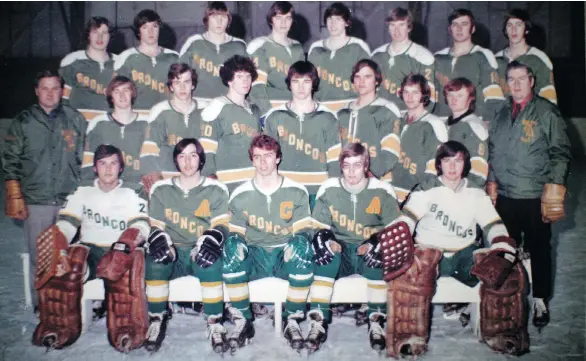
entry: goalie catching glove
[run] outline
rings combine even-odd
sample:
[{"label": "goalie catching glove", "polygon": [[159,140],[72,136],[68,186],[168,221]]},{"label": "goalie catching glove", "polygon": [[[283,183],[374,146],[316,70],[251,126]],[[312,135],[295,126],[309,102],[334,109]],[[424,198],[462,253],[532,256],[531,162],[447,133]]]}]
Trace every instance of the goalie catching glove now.
[{"label": "goalie catching glove", "polygon": [[155,263],[161,263],[166,264],[175,260],[175,256],[171,249],[172,245],[172,242],[169,235],[162,230],[157,228],[153,228],[148,238],[146,246],[147,252]]},{"label": "goalie catching glove", "polygon": [[516,243],[512,238],[505,236],[500,236],[493,239],[491,248],[487,250],[480,250],[475,252],[487,252],[488,254],[482,260],[478,262],[471,268],[470,273],[474,275],[483,282],[483,284],[492,289],[499,289],[507,279],[517,261],[517,253],[515,249]]},{"label": "goalie catching glove", "polygon": [[200,268],[206,268],[214,264],[221,255],[224,239],[222,232],[215,229],[205,230],[202,236],[198,238],[196,244],[190,253],[191,260],[197,264]]},{"label": "goalie catching glove", "polygon": [[335,236],[332,231],[325,229],[320,229],[314,236],[311,243],[314,253],[314,257],[315,261],[318,266],[322,266],[327,265],[331,263],[334,257],[334,253],[331,247],[331,242],[336,242]]}]

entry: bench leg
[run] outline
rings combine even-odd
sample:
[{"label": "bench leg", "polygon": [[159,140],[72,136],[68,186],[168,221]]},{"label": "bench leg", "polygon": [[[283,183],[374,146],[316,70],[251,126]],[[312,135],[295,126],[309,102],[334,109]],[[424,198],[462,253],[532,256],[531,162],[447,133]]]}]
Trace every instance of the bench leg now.
[{"label": "bench leg", "polygon": [[84,333],[88,330],[90,325],[91,325],[93,318],[93,300],[89,299],[86,299],[82,298],[81,303],[81,313],[82,329],[82,333]]},{"label": "bench leg", "polygon": [[26,308],[32,308],[32,297],[30,287],[30,259],[28,253],[21,253],[20,255],[22,260],[23,266],[24,283],[25,303]]},{"label": "bench leg", "polygon": [[282,303],[280,302],[276,302],[274,306],[275,308],[274,316],[275,318],[275,333],[276,337],[280,337],[282,328]]}]

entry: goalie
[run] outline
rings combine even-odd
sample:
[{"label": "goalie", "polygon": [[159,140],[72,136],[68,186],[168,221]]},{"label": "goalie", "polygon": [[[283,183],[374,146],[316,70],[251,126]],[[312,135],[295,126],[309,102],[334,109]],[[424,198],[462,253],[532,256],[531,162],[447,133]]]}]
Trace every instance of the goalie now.
[{"label": "goalie", "polygon": [[[485,192],[470,186],[467,177],[471,167],[469,152],[460,142],[448,141],[438,148],[435,164],[438,176],[423,183],[414,191],[402,209],[403,215],[380,236],[383,255],[384,278],[388,283],[387,326],[387,356],[396,357],[411,355],[416,356],[426,352],[429,333],[431,300],[435,292],[437,276],[453,277],[472,288],[481,280],[480,327],[482,340],[497,352],[519,355],[529,351],[529,337],[527,332],[526,281],[524,270],[517,258],[516,246]],[[394,260],[397,256],[396,243],[405,241],[410,242],[416,223],[415,253],[409,269],[393,271],[398,268]],[[477,223],[492,245],[486,249],[478,249],[475,241]]]},{"label": "goalie", "polygon": [[[69,197],[59,213],[57,222],[41,233],[37,240],[37,252],[39,256],[36,268],[35,285],[39,295],[40,322],[33,334],[33,344],[58,349],[73,344],[81,335],[81,302],[83,283],[98,277],[104,279],[106,289],[108,340],[113,347],[122,352],[127,352],[143,344],[148,325],[144,280],[144,251],[140,246],[150,230],[146,210],[147,203],[131,189],[122,187],[124,183],[119,179],[124,169],[123,155],[119,149],[110,145],[99,145],[94,154],[94,172],[98,175],[92,186],[81,186]],[[80,227],[80,242],[70,245]]]}]

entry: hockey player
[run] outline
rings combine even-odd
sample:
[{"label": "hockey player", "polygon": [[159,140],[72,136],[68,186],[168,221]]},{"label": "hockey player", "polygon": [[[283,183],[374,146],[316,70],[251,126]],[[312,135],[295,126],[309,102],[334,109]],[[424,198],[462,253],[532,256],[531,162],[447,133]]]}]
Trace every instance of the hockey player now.
[{"label": "hockey player", "polygon": [[309,211],[308,194],[305,187],[279,174],[277,168],[282,156],[279,143],[273,138],[263,134],[253,139],[249,149],[249,155],[256,171],[254,178],[242,184],[232,192],[230,199],[231,220],[230,224],[231,236],[227,239],[223,249],[223,277],[227,287],[232,306],[227,310],[236,327],[228,340],[233,350],[246,344],[254,335],[253,316],[250,306],[248,286],[249,281],[273,276],[289,280],[289,287],[284,315],[284,335],[293,349],[300,350],[304,342],[298,322],[304,318],[307,297],[313,277],[313,253],[308,236],[304,231],[309,231],[312,223]]},{"label": "hockey player", "polygon": [[177,62],[179,53],[159,46],[159,33],[162,21],[159,15],[154,10],[146,9],[138,13],[134,19],[133,29],[136,37],[140,42],[138,46],[127,49],[118,56],[114,65],[115,74],[129,77],[137,86],[137,100],[134,106],[139,112],[147,114],[155,104],[167,98],[168,94],[168,89],[166,85],[167,73],[170,65]]},{"label": "hockey player", "polygon": [[219,69],[226,60],[234,55],[246,55],[246,43],[241,39],[228,35],[226,31],[232,20],[232,16],[224,2],[216,1],[208,3],[203,20],[206,32],[202,34],[197,34],[188,38],[180,51],[180,57],[179,62],[187,64],[198,73],[197,99],[201,99],[208,102],[212,99],[220,96],[225,93],[225,87],[222,83],[219,72]]},{"label": "hockey player", "polygon": [[216,180],[201,175],[201,171],[207,159],[202,146],[195,138],[184,138],[175,145],[173,153],[173,161],[179,172],[179,176],[157,182],[151,189],[149,207],[149,217],[153,228],[147,242],[146,275],[146,290],[150,323],[145,344],[147,350],[154,352],[160,348],[165,337],[168,319],[167,305],[169,293],[169,281],[179,277],[190,275],[198,278],[202,287],[203,308],[207,319],[207,333],[215,352],[222,353],[227,350],[226,331],[222,324],[223,303],[222,268],[221,252],[229,221],[228,208],[228,192],[226,187]]},{"label": "hockey player", "polygon": [[380,69],[376,63],[369,59],[362,59],[353,66],[351,80],[358,97],[355,101],[350,102],[343,109],[339,110],[337,115],[340,123],[340,130],[341,140],[343,145],[354,142],[360,143],[369,151],[370,165],[369,171],[377,178],[390,181],[391,177],[390,171],[400,157],[400,133],[401,117],[399,109],[394,103],[381,97],[377,97],[376,89],[382,84],[383,78]]},{"label": "hockey player", "polygon": [[214,157],[217,147],[216,135],[211,124],[202,122],[201,113],[207,103],[193,99],[193,92],[198,83],[198,76],[195,70],[184,63],[176,63],[169,66],[166,85],[171,93],[170,100],[164,100],[153,107],[148,117],[149,131],[141,150],[140,157],[149,173],[144,176],[142,181],[148,191],[155,181],[179,175],[175,167],[168,161],[172,156],[173,148],[182,138],[197,138],[202,145],[206,154],[206,164],[201,173],[205,176],[215,174],[215,164]]},{"label": "hockey player", "polygon": [[217,147],[215,158],[215,167],[217,178],[228,186],[230,192],[241,183],[252,178],[254,174],[254,167],[245,167],[247,163],[246,152],[253,137],[261,132],[259,108],[246,100],[246,96],[249,92],[252,84],[257,78],[257,73],[253,61],[249,58],[236,55],[226,61],[219,71],[223,84],[229,88],[226,95],[214,99],[202,112],[203,123],[211,126],[216,135]]},{"label": "hockey player", "polygon": [[437,94],[435,84],[435,60],[433,54],[426,48],[410,40],[410,34],[413,28],[413,17],[410,11],[406,9],[398,7],[391,10],[385,21],[392,41],[374,50],[372,54],[372,60],[378,64],[384,75],[384,80],[379,95],[390,100],[398,106],[401,110],[405,111],[406,107],[404,103],[400,98],[398,94],[401,82],[408,74],[423,74],[428,82],[431,92],[430,104],[425,108],[431,113],[437,101]]},{"label": "hockey player", "polygon": [[328,324],[331,320],[330,302],[335,279],[358,273],[368,279],[368,309],[366,314],[369,324],[369,336],[371,347],[377,350],[385,349],[384,324],[386,313],[386,295],[382,269],[382,261],[377,233],[387,226],[399,216],[399,209],[395,194],[390,184],[368,176],[370,159],[367,148],[359,143],[350,143],[344,147],[340,157],[342,177],[328,179],[318,190],[316,205],[313,212],[314,225],[318,230],[313,239],[312,243],[317,264],[313,282],[310,289],[311,306],[308,316],[312,323],[304,345],[311,350],[317,350],[326,339]]},{"label": "hockey player", "polygon": [[484,189],[488,173],[488,133],[481,119],[475,114],[476,94],[476,87],[467,78],[456,78],[447,83],[443,89],[444,97],[451,111],[447,121],[448,133],[448,139],[460,142],[468,149],[471,155],[471,168],[468,177],[469,186],[474,187],[478,187]]},{"label": "hockey player", "polygon": [[[436,65],[435,74],[437,79],[436,83],[441,90],[450,80],[460,77],[469,79],[476,87],[477,100],[476,105],[477,113],[486,124],[491,121],[504,102],[504,97],[498,81],[498,68],[496,60],[492,52],[473,43],[472,35],[475,31],[475,19],[472,13],[466,9],[456,9],[448,18],[448,30],[453,42],[452,46],[439,51],[435,55]],[[437,116],[446,117],[450,115],[450,111],[443,97],[443,92],[439,92],[439,98],[434,111]]]},{"label": "hockey player", "polygon": [[147,130],[147,116],[133,111],[133,105],[136,99],[136,88],[134,84],[128,77],[117,76],[109,82],[106,91],[106,98],[113,111],[96,117],[89,123],[86,136],[81,175],[84,184],[90,184],[95,177],[94,172],[94,149],[101,144],[110,144],[115,146],[123,152],[123,158],[126,171],[122,177],[125,187],[133,189],[144,198],[148,199],[148,193],[142,192],[141,177],[144,173],[140,158],[140,152]]},{"label": "hockey player", "polygon": [[271,30],[271,35],[256,38],[249,43],[247,51],[257,67],[258,77],[253,83],[250,95],[250,100],[258,105],[263,115],[272,108],[282,105],[291,98],[290,90],[284,80],[288,73],[289,68],[294,62],[305,60],[305,55],[302,45],[297,41],[288,37],[289,32],[294,21],[295,11],[291,3],[287,1],[278,1],[273,3],[267,15],[267,23]]},{"label": "hockey player", "polygon": [[565,182],[571,157],[570,148],[565,122],[556,106],[533,92],[535,80],[532,69],[516,60],[507,66],[507,82],[511,91],[511,100],[501,109],[490,129],[489,144],[489,162],[490,168],[487,185],[487,192],[496,204],[496,208],[513,237],[531,256],[533,311],[533,324],[540,329],[549,323],[548,299],[552,296],[551,274],[552,260],[550,240],[551,236],[551,224],[564,217]]},{"label": "hockey player", "polygon": [[448,135],[446,126],[439,118],[425,110],[430,101],[431,90],[425,77],[420,74],[411,74],[405,78],[401,84],[400,96],[407,106],[407,112],[401,122],[400,133],[400,153],[398,162],[393,166],[391,181],[399,202],[403,202],[414,186],[428,178],[433,178],[437,175],[434,163],[435,152],[440,144],[448,140]]},{"label": "hockey player", "polygon": [[[95,151],[93,169],[97,176],[92,186],[80,186],[67,199],[57,218],[57,222],[42,232],[37,239],[38,259],[35,284],[39,292],[40,308],[40,322],[33,333],[33,344],[58,349],[73,344],[81,334],[81,300],[84,283],[97,277],[104,278],[108,305],[108,340],[113,347],[124,353],[143,345],[148,324],[144,283],[144,251],[141,246],[148,235],[149,229],[146,200],[142,199],[131,189],[123,187],[123,181],[119,179],[124,170],[123,152],[111,145],[99,145]],[[79,243],[71,244],[79,228]]]},{"label": "hockey player", "polygon": [[320,82],[316,68],[308,61],[298,61],[290,67],[285,81],[292,94],[291,101],[271,110],[265,117],[265,133],[279,141],[283,153],[283,157],[279,165],[280,174],[303,185],[308,189],[310,196],[310,205],[312,209],[318,188],[326,179],[339,175],[339,168],[338,159],[341,147],[338,130],[338,122],[335,115],[327,108],[313,100],[313,95],[317,90]]},{"label": "hockey player", "polygon": [[370,58],[370,49],[367,43],[360,39],[348,36],[347,31],[351,24],[351,13],[347,6],[339,2],[331,4],[326,10],[323,19],[329,34],[328,38],[313,43],[308,53],[308,60],[316,66],[321,80],[320,87],[315,98],[334,112],[336,112],[356,97],[352,88],[351,77],[352,66],[358,61],[365,58]]},{"label": "hockey player", "polygon": [[534,73],[535,85],[534,90],[538,95],[547,99],[557,105],[557,95],[554,82],[553,71],[553,66],[548,56],[542,51],[527,44],[527,36],[533,28],[527,12],[519,9],[512,9],[505,17],[503,28],[503,33],[505,37],[509,42],[509,46],[496,54],[496,58],[499,66],[499,78],[503,91],[506,96],[511,95],[506,80],[506,69],[509,62],[515,60],[530,67]]},{"label": "hockey player", "polygon": [[[529,350],[526,314],[526,280],[522,263],[518,262],[514,239],[510,238],[490,199],[482,189],[469,187],[467,176],[471,166],[469,151],[459,142],[449,141],[438,148],[435,164],[438,177],[427,179],[412,193],[402,210],[403,215],[382,235],[382,249],[385,278],[388,282],[387,355],[397,358],[407,356],[417,357],[426,351],[431,319],[429,311],[431,300],[435,292],[437,276],[451,277],[471,287],[482,281],[480,288],[480,328],[482,340],[497,352],[519,355]],[[404,259],[402,253],[412,241],[411,234],[416,230],[414,254],[398,272],[391,272],[398,267],[392,263],[396,259]],[[474,239],[478,223],[490,243],[490,248],[479,250]]]},{"label": "hockey player", "polygon": [[90,121],[96,116],[104,114],[108,111],[108,103],[106,99],[106,89],[113,75],[113,69],[116,56],[107,52],[110,36],[112,30],[110,22],[104,17],[95,16],[91,18],[85,28],[84,35],[87,42],[86,49],[73,52],[64,57],[61,63],[59,72],[65,81],[63,97],[63,102],[75,108],[83,114],[86,120]]}]

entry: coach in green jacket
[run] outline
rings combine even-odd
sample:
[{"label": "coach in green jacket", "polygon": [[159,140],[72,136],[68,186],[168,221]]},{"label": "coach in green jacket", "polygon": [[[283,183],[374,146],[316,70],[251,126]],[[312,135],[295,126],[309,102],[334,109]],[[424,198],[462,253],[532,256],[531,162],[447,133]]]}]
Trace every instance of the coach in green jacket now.
[{"label": "coach in green jacket", "polygon": [[[56,71],[47,70],[38,74],[35,81],[35,92],[39,102],[18,114],[10,126],[5,139],[5,147],[2,159],[2,166],[4,171],[6,190],[5,194],[6,202],[5,215],[18,220],[24,220],[25,235],[28,241],[31,271],[33,277],[36,264],[36,239],[41,232],[56,221],[56,216],[66,197],[76,189],[79,179],[87,122],[81,114],[71,107],[60,104],[63,88],[63,80]],[[38,303],[34,289],[30,289],[34,296],[34,305]]]},{"label": "coach in green jacket", "polygon": [[496,204],[496,208],[511,236],[531,254],[531,264],[533,295],[533,324],[540,329],[549,323],[548,300],[551,296],[551,223],[564,217],[565,182],[570,156],[570,143],[567,135],[565,122],[556,106],[533,92],[535,78],[531,68],[514,60],[508,66],[506,74],[509,87],[511,91],[511,100],[498,112],[495,120],[490,123],[489,146],[489,158],[490,170],[487,185],[487,192]]}]

